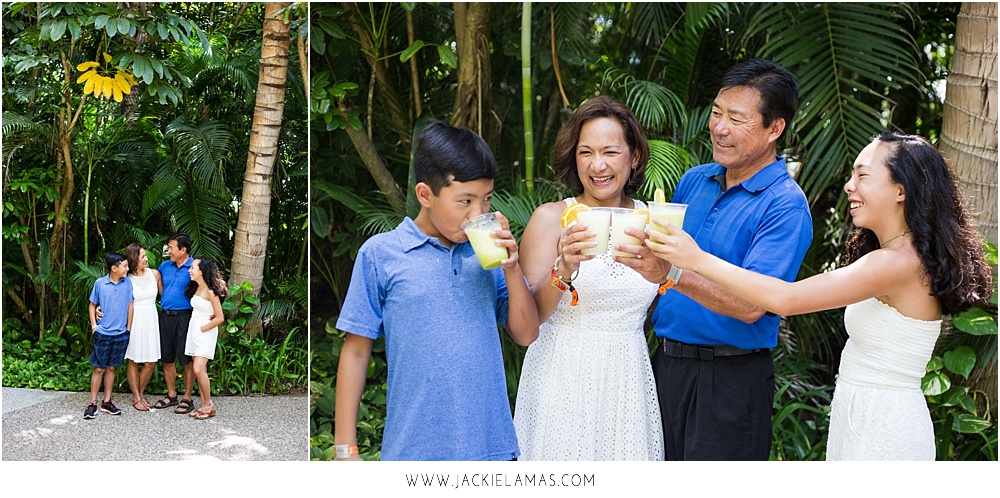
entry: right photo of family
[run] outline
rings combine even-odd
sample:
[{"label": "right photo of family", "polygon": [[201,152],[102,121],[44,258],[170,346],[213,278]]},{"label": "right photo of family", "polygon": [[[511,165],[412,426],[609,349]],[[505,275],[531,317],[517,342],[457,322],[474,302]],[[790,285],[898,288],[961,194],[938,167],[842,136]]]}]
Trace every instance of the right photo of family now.
[{"label": "right photo of family", "polygon": [[[315,3],[311,5],[310,222],[310,460],[316,461],[872,461],[997,461],[997,4],[988,3],[523,3]],[[452,472],[437,484],[461,486],[462,476]],[[340,465],[341,482],[360,470]]]}]

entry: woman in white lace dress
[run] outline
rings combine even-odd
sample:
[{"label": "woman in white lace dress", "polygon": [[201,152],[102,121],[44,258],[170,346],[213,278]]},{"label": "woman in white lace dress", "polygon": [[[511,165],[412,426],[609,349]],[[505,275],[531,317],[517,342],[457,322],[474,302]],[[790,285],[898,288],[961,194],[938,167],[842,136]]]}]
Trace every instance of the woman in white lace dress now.
[{"label": "woman in white lace dress", "polygon": [[733,294],[753,304],[782,315],[793,315],[846,306],[845,323],[849,338],[844,348],[832,404],[827,460],[934,460],[935,454],[934,432],[920,383],[939,334],[942,314],[954,314],[988,299],[992,291],[992,272],[984,260],[981,241],[966,215],[956,178],[939,151],[919,136],[881,134],[859,154],[845,188],[856,232],[847,245],[847,266],[797,282],[789,283],[741,269],[701,251],[689,236],[670,225],[671,237],[651,232],[646,243],[655,254],[685,269],[700,273],[729,289]]},{"label": "woman in white lace dress", "polygon": [[[649,146],[633,113],[625,106],[604,96],[585,101],[558,134],[552,164],[558,178],[577,193],[577,197],[538,206],[526,227],[521,244],[521,264],[534,296],[542,323],[538,339],[526,351],[513,416],[522,460],[662,460],[664,447],[659,407],[643,326],[646,314],[659,288],[625,266],[613,260],[611,252],[587,256],[580,251],[594,246],[584,222],[563,229],[561,220],[564,209],[574,202],[592,207],[641,208],[645,205],[629,197],[643,184]],[[578,306],[571,305],[572,295],[553,285],[553,275],[571,284],[580,297]]]},{"label": "woman in white lace dress", "polygon": [[[160,342],[158,316],[155,299],[162,290],[162,280],[157,269],[149,268],[146,250],[139,243],[132,243],[126,249],[124,254],[129,264],[129,278],[132,282],[134,302],[134,315],[125,359],[129,359],[127,369],[127,378],[133,397],[132,406],[139,411],[149,411],[151,405],[144,395],[144,391],[150,380],[160,357]],[[137,365],[143,364],[141,371]]]}]

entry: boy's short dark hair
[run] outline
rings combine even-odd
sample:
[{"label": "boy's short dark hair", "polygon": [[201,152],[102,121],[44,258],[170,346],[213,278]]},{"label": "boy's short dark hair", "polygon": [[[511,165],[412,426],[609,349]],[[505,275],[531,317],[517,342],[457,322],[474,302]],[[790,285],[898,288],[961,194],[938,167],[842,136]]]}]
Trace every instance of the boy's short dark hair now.
[{"label": "boy's short dark hair", "polygon": [[127,260],[123,254],[116,252],[107,252],[105,255],[105,260],[109,271],[118,265],[122,262]]},{"label": "boy's short dark hair", "polygon": [[176,241],[177,243],[178,249],[185,249],[188,255],[192,254],[191,253],[191,248],[192,242],[190,236],[185,233],[179,232],[172,235],[168,238],[168,242],[171,241]]},{"label": "boy's short dark hair", "polygon": [[773,121],[778,118],[784,119],[785,127],[778,139],[782,139],[790,128],[798,106],[798,86],[796,77],[790,70],[770,60],[759,58],[752,58],[736,64],[727,69],[720,81],[721,89],[744,86],[751,88],[760,94],[761,100],[761,107],[759,111],[762,116],[764,127],[770,126]]},{"label": "boy's short dark hair", "polygon": [[466,182],[481,179],[493,179],[495,174],[495,159],[489,147],[481,137],[470,129],[453,127],[440,121],[436,121],[427,125],[419,136],[416,150],[414,154],[414,167],[415,181],[427,184],[435,196],[453,181]]}]

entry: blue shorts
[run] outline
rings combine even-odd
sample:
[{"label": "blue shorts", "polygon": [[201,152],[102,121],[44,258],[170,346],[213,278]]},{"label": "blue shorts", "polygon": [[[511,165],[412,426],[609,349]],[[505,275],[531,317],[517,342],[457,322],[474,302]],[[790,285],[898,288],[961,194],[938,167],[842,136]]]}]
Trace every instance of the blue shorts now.
[{"label": "blue shorts", "polygon": [[93,335],[93,349],[88,362],[96,368],[116,367],[123,364],[129,341],[129,334],[125,333],[116,335],[110,335],[95,333]]}]

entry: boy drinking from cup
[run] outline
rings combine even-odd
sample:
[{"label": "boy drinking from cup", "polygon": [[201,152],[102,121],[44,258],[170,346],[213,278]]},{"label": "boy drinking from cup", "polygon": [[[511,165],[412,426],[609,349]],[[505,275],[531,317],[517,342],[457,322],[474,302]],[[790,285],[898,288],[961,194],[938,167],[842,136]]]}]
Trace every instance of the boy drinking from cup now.
[{"label": "boy drinking from cup", "polygon": [[508,220],[497,212],[502,229],[493,232],[497,245],[505,247],[509,254],[496,269],[483,270],[462,228],[464,222],[489,211],[493,193],[494,157],[483,139],[471,131],[437,122],[428,125],[419,137],[414,159],[415,192],[422,208],[415,220],[407,217],[396,229],[370,238],[359,251],[337,328],[348,332],[339,359],[335,416],[336,459],[359,459],[356,435],[357,417],[374,339],[384,336],[388,369],[387,413],[381,451],[382,460],[514,460],[519,453],[509,405],[497,322],[503,325],[517,344],[528,345],[539,335],[537,310],[518,261],[518,244],[510,232]]}]

